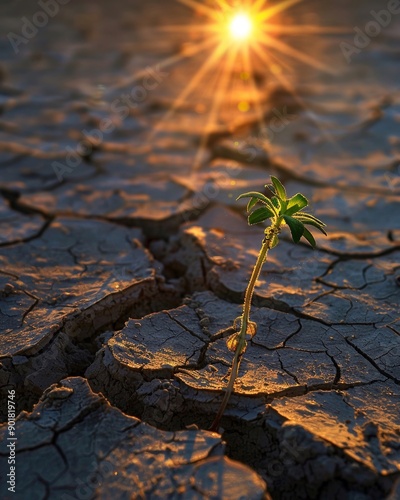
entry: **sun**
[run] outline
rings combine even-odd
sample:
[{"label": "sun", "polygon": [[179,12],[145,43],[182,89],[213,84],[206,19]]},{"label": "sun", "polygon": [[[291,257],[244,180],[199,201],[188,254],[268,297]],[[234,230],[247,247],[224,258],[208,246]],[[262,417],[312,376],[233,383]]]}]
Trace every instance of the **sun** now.
[{"label": "sun", "polygon": [[229,26],[229,31],[233,39],[241,41],[248,39],[251,35],[253,28],[253,21],[250,15],[246,12],[239,12],[234,14],[230,21]]},{"label": "sun", "polygon": [[[207,116],[199,150],[206,150],[207,140],[217,125],[223,121],[229,120],[230,130],[240,129],[240,122],[248,122],[250,117],[262,131],[264,124],[265,114],[262,108],[263,94],[258,85],[260,70],[279,83],[300,102],[300,98],[282,69],[291,67],[291,60],[299,61],[325,73],[332,74],[333,70],[325,64],[283,40],[281,36],[307,36],[324,35],[328,33],[340,33],[340,29],[335,27],[281,23],[280,19],[283,12],[303,2],[303,0],[283,0],[274,3],[264,0],[176,0],[194,11],[200,23],[165,26],[161,29],[181,33],[189,38],[195,36],[197,40],[190,49],[179,54],[171,56],[160,62],[159,67],[164,69],[182,62],[185,59],[197,57],[204,53],[204,59],[191,74],[184,87],[180,89],[169,109],[153,128],[149,142],[169,122],[177,111],[190,103],[190,97],[200,89],[205,89],[210,97]],[[141,77],[142,73],[133,76],[132,81]],[[234,114],[226,109],[233,106]],[[193,167],[198,169],[197,157]]]}]

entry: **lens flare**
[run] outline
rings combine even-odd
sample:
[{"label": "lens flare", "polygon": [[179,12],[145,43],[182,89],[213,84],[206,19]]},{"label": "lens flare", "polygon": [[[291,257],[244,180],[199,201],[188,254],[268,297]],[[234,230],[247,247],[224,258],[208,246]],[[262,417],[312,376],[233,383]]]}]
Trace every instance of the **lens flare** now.
[{"label": "lens flare", "polygon": [[251,34],[253,27],[253,23],[250,15],[244,12],[240,12],[235,14],[232,18],[229,26],[229,30],[232,37],[237,40],[245,40],[249,38]]},{"label": "lens flare", "polygon": [[[193,71],[190,78],[180,90],[168,109],[153,128],[149,142],[158,134],[168,129],[172,117],[184,106],[192,106],[191,99],[204,98],[208,104],[193,101],[196,109],[208,110],[198,151],[194,163],[194,169],[200,168],[208,152],[210,135],[219,133],[221,125],[226,126],[231,134],[256,127],[265,132],[265,115],[264,104],[266,88],[258,89],[268,77],[279,84],[303,107],[308,106],[297,93],[290,76],[285,75],[283,68],[291,69],[290,60],[292,59],[329,74],[335,74],[335,70],[328,66],[324,62],[309,55],[302,49],[293,46],[293,37],[298,35],[302,41],[307,36],[347,33],[347,29],[332,26],[302,25],[289,23],[282,14],[287,10],[305,1],[303,0],[283,0],[271,2],[267,0],[176,0],[181,4],[193,10],[201,22],[163,26],[158,29],[185,35],[183,50],[161,61],[158,67],[163,71],[185,60],[192,59]],[[118,86],[125,87],[147,76],[148,69],[137,72]],[[290,35],[290,45],[281,35]],[[232,109],[235,113],[232,121]]]}]

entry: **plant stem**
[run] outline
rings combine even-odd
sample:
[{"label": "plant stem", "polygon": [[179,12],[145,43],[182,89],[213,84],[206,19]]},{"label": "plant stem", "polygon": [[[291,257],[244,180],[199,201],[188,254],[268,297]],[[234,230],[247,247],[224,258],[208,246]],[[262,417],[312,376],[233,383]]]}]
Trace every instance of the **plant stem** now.
[{"label": "plant stem", "polygon": [[269,250],[271,249],[274,238],[279,232],[281,220],[277,220],[267,231],[264,239],[255,265],[252,272],[245,294],[240,332],[234,356],[232,363],[232,367],[228,384],[221,404],[210,430],[217,432],[219,427],[219,423],[225,410],[233,390],[234,384],[238,374],[241,358],[246,346],[246,336],[250,319],[250,314],[251,304],[254,292],[255,285],[259,277],[263,265],[266,259]]},{"label": "plant stem", "polygon": [[254,292],[255,285],[258,279],[263,265],[266,259],[272,241],[268,239],[264,239],[255,265],[253,269],[251,277],[248,285],[246,289],[243,307],[243,312],[241,329],[240,336],[245,336],[247,332],[247,326],[250,319],[250,314],[251,304]]}]

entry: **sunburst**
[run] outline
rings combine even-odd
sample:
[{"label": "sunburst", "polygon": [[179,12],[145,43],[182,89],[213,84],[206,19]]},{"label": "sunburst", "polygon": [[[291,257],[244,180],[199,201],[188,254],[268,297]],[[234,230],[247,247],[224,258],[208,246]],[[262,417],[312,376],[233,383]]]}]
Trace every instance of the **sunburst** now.
[{"label": "sunburst", "polygon": [[[205,23],[182,26],[164,26],[164,30],[174,30],[189,34],[196,32],[200,35],[200,41],[191,48],[193,54],[205,53],[204,61],[197,69],[177,96],[170,108],[153,129],[152,137],[161,130],[164,123],[169,120],[180,107],[187,102],[193,92],[206,82],[210,87],[210,74],[214,83],[212,90],[213,97],[204,129],[200,148],[194,165],[198,167],[210,133],[218,120],[221,107],[229,100],[238,67],[242,67],[239,78],[248,84],[249,99],[237,103],[236,110],[240,113],[247,112],[251,107],[261,128],[263,124],[263,112],[260,93],[257,86],[254,63],[256,59],[262,62],[265,71],[271,71],[283,87],[301,101],[290,81],[281,70],[273,71],[277,68],[276,59],[279,54],[280,66],[290,65],[290,60],[297,60],[317,70],[332,73],[331,69],[322,62],[282,41],[281,35],[299,36],[331,33],[337,33],[343,30],[312,25],[285,25],[274,22],[283,12],[305,0],[284,0],[277,4],[269,5],[266,0],[209,0],[202,3],[196,0],[175,0],[191,9],[197,14],[205,18]],[[163,67],[171,65],[191,55],[184,54],[163,61]]]}]

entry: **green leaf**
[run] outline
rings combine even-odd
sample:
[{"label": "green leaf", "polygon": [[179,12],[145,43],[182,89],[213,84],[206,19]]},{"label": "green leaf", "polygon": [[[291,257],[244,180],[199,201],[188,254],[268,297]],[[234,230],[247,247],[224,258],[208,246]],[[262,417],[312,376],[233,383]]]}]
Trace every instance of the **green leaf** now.
[{"label": "green leaf", "polygon": [[251,225],[256,224],[262,222],[271,217],[274,217],[275,214],[266,207],[261,207],[257,209],[248,217],[248,223]]},{"label": "green leaf", "polygon": [[285,221],[288,225],[291,232],[293,241],[296,243],[298,243],[303,235],[305,227],[304,227],[303,223],[296,219],[287,215],[283,215],[283,217]]},{"label": "green leaf", "polygon": [[242,194],[237,198],[237,200],[248,197],[257,199],[269,207],[272,212],[277,215],[276,209],[272,203],[271,200],[261,193],[255,192],[250,192]]},{"label": "green leaf", "polygon": [[288,200],[288,202],[286,212],[286,214],[290,216],[304,208],[308,205],[308,199],[300,193],[298,193]]},{"label": "green leaf", "polygon": [[300,222],[301,222],[306,225],[310,225],[314,227],[315,227],[326,236],[327,236],[327,233],[324,228],[319,225],[318,224],[313,222],[309,220],[303,220],[299,218]]},{"label": "green leaf", "polygon": [[286,191],[284,187],[277,177],[271,176],[271,180],[274,186],[276,193],[282,200],[286,200],[287,198]]},{"label": "green leaf", "polygon": [[319,224],[320,226],[325,227],[326,227],[326,224],[311,214],[303,212],[298,214],[297,213],[296,217],[301,217],[306,218],[310,220],[312,220]]},{"label": "green leaf", "polygon": [[266,196],[261,193],[257,192],[246,192],[248,193],[244,193],[238,196],[236,200],[239,200],[243,198],[255,198],[265,203],[271,202],[270,201]]},{"label": "green leaf", "polygon": [[278,245],[279,241],[278,236],[274,236],[273,240],[271,244],[271,249],[275,248]]},{"label": "green leaf", "polygon": [[250,198],[250,199],[247,205],[247,212],[250,212],[251,210],[259,201],[257,198]]},{"label": "green leaf", "polygon": [[277,194],[274,186],[272,185],[274,184],[266,184],[265,187],[269,189],[272,194],[275,195]]},{"label": "green leaf", "polygon": [[306,228],[304,227],[303,237],[308,241],[313,248],[317,247],[316,246],[316,242],[313,236],[310,231]]},{"label": "green leaf", "polygon": [[281,204],[279,200],[276,196],[275,196],[271,198],[271,201],[275,207],[278,211],[281,209]]},{"label": "green leaf", "polygon": [[296,204],[294,206],[293,204],[290,208],[286,209],[285,214],[291,216],[295,214],[301,210],[301,206]]},{"label": "green leaf", "polygon": [[319,230],[325,235],[327,236],[327,233],[324,228],[325,224],[311,216],[312,217],[308,217],[309,214],[298,213],[293,217],[297,220],[298,220],[304,224],[309,225],[315,227]]}]

